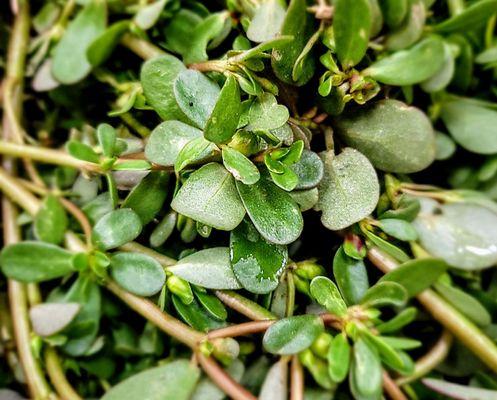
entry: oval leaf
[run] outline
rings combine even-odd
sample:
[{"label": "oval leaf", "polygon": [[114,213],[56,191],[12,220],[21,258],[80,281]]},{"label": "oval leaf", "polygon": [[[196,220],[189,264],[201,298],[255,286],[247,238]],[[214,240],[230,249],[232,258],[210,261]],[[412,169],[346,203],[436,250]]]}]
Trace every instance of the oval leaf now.
[{"label": "oval leaf", "polygon": [[45,337],[53,335],[61,331],[71,323],[79,312],[81,307],[78,303],[41,303],[30,308],[29,315],[33,330],[36,334]]},{"label": "oval leaf", "polygon": [[230,231],[234,229],[242,220],[245,214],[245,210],[236,189],[232,175],[223,167],[219,164],[215,163],[210,163],[202,167],[190,175],[190,176],[180,189],[171,203],[171,207],[177,212],[187,216],[206,225],[212,226],[217,229]]},{"label": "oval leaf", "polygon": [[141,233],[142,225],[140,218],[132,209],[126,208],[124,209],[114,210],[100,218],[93,228],[93,239],[96,244],[106,250],[118,247],[135,239]]},{"label": "oval leaf", "polygon": [[359,152],[351,148],[347,148],[336,157],[332,152],[325,152],[321,154],[325,167],[324,176],[319,186],[319,200],[316,207],[322,211],[321,221],[326,228],[333,230],[343,229],[361,220],[370,214],[375,208],[379,198],[379,184],[376,172],[367,158]]},{"label": "oval leaf", "polygon": [[255,183],[259,180],[260,176],[259,170],[257,168],[247,157],[240,152],[232,148],[228,147],[224,147],[222,151],[222,155],[223,163],[226,169],[233,175],[235,179],[240,181],[245,184],[250,185]]},{"label": "oval leaf", "polygon": [[64,208],[57,197],[52,195],[48,195],[43,202],[35,217],[34,224],[34,233],[39,240],[55,244],[59,244],[63,241],[65,232],[68,225],[68,219]]},{"label": "oval leaf", "polygon": [[329,312],[338,316],[344,316],[347,312],[347,307],[335,283],[326,277],[322,276],[318,276],[313,279],[310,284],[310,292],[312,296],[316,301],[319,304]]},{"label": "oval leaf", "polygon": [[168,270],[179,277],[193,284],[210,289],[240,289],[241,286],[233,273],[230,262],[230,253],[229,248],[223,247],[216,247],[199,251],[179,260],[176,265],[172,266]]},{"label": "oval leaf", "polygon": [[280,320],[271,325],[264,335],[263,340],[263,346],[269,352],[274,354],[285,355],[296,354],[309,347],[314,341],[324,330],[323,322],[319,316],[311,315],[302,315],[285,318]]}]

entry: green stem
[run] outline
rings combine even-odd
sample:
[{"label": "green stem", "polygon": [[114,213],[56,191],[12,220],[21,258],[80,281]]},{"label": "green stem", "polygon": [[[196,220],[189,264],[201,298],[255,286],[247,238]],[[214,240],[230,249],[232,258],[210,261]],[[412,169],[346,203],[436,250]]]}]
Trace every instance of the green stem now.
[{"label": "green stem", "polygon": [[65,375],[65,373],[61,365],[60,360],[57,353],[53,347],[48,346],[45,352],[44,356],[46,368],[48,374],[52,383],[61,399],[66,400],[83,400],[73,388],[68,381]]},{"label": "green stem", "polygon": [[162,55],[166,54],[163,50],[156,46],[146,40],[137,37],[129,33],[125,34],[121,40],[121,44],[126,47],[138,56],[145,60],[151,59]]},{"label": "green stem", "polygon": [[6,141],[0,141],[0,154],[16,157],[27,158],[36,161],[44,163],[69,167],[95,173],[102,172],[100,167],[98,165],[77,159],[66,153],[58,150],[33,146],[10,143]]},{"label": "green stem", "polygon": [[[417,299],[432,316],[437,321],[449,331],[489,367],[492,371],[497,372],[497,345],[474,324],[432,290],[428,289],[418,295]],[[399,264],[379,249],[375,247],[368,249],[368,257],[371,262],[382,271],[386,273],[397,268]]]},{"label": "green stem", "polygon": [[271,320],[278,318],[272,313],[258,304],[252,301],[233,291],[223,290],[216,290],[215,293],[216,295],[224,304],[252,320]]},{"label": "green stem", "polygon": [[448,0],[449,15],[454,16],[460,14],[464,9],[465,7],[464,0]]},{"label": "green stem", "polygon": [[142,124],[135,118],[129,113],[125,113],[120,115],[120,118],[130,127],[137,132],[140,136],[144,138],[150,136],[151,132],[152,131]]}]

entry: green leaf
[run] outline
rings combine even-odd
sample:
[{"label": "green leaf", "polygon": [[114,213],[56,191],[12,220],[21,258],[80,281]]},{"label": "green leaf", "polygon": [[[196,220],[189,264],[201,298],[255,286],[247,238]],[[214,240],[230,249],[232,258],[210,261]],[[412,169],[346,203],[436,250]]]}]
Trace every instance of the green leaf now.
[{"label": "green leaf", "polygon": [[72,84],[78,82],[88,75],[92,67],[87,58],[86,54],[87,50],[91,44],[105,29],[107,17],[107,11],[106,2],[102,0],[93,0],[88,2],[84,8],[79,12],[75,19],[70,22],[61,39],[54,49],[54,54],[52,60],[52,73],[56,80],[64,84]]},{"label": "green leaf", "polygon": [[0,254],[0,263],[3,272],[8,278],[27,283],[32,283],[41,282],[62,277],[74,271],[72,262],[73,254],[60,247],[48,243],[27,241],[5,246]]},{"label": "green leaf", "polygon": [[219,151],[218,147],[213,143],[208,141],[202,136],[200,136],[188,142],[180,151],[177,156],[174,166],[175,171],[177,174],[187,167],[191,165],[207,161],[213,158]]},{"label": "green leaf", "polygon": [[138,253],[132,253],[122,252],[116,254],[111,257],[111,276],[120,286],[129,292],[137,295],[146,297],[151,296],[159,292],[162,288],[165,282],[166,276],[163,267],[153,258],[144,254]]},{"label": "green leaf", "polygon": [[250,107],[248,116],[249,118],[249,130],[269,130],[276,129],[284,125],[287,121],[289,117],[289,111],[285,106],[278,104],[274,95],[270,93],[265,92],[254,101]]},{"label": "green leaf", "polygon": [[108,60],[115,48],[119,43],[122,37],[130,28],[130,21],[123,20],[115,23],[108,27],[93,40],[89,45],[86,51],[86,56],[89,63],[94,67],[101,65]]},{"label": "green leaf", "polygon": [[162,208],[163,205],[168,193],[169,174],[165,171],[151,171],[146,177],[142,179],[138,185],[137,184],[124,200],[122,204],[122,208],[130,208],[139,216],[143,225],[145,225],[152,221]]},{"label": "green leaf", "polygon": [[484,306],[475,298],[469,294],[458,288],[444,283],[436,283],[435,287],[440,295],[463,314],[480,326],[484,327],[489,325],[492,321],[492,317]]},{"label": "green leaf", "polygon": [[97,128],[97,135],[98,141],[103,153],[105,157],[113,157],[115,149],[117,135],[115,129],[111,125],[107,124],[100,124]]},{"label": "green leaf", "polygon": [[63,298],[55,301],[66,303],[78,303],[81,307],[80,311],[70,325],[66,328],[65,332],[69,338],[63,347],[63,351],[69,355],[76,357],[86,355],[94,343],[98,333],[101,314],[101,297],[100,286],[92,280],[92,277],[80,275],[70,288]]},{"label": "green leaf", "polygon": [[202,167],[190,175],[187,180],[180,189],[172,201],[171,206],[176,212],[187,216],[206,225],[212,226],[217,229],[230,231],[234,229],[242,220],[245,214],[245,210],[236,189],[232,175],[223,167],[219,164],[215,163],[210,163]]},{"label": "green leaf", "polygon": [[313,187],[312,189],[302,190],[294,190],[290,192],[292,198],[299,206],[301,212],[307,211],[313,208],[317,204],[319,196],[318,189]]},{"label": "green leaf", "polygon": [[264,335],[263,340],[263,345],[266,351],[274,354],[283,355],[289,355],[298,353],[308,348],[314,341],[324,330],[323,322],[319,316],[311,315],[300,315],[281,319],[270,326]]},{"label": "green leaf", "polygon": [[407,15],[408,11],[409,0],[380,0],[380,4],[384,18],[386,23],[390,28],[394,28],[399,26],[404,20]]},{"label": "green leaf", "polygon": [[412,173],[425,169],[433,162],[435,154],[435,135],[430,121],[422,111],[416,108],[408,106],[400,101],[388,99],[379,101],[362,107],[354,112],[345,114],[338,119],[335,126],[337,132],[346,144],[356,149],[366,156],[376,168],[387,172],[406,173]]},{"label": "green leaf", "polygon": [[414,307],[408,307],[400,312],[388,321],[382,323],[376,326],[376,329],[381,333],[390,333],[395,332],[401,329],[413,321],[417,315],[418,310]]},{"label": "green leaf", "polygon": [[165,121],[156,127],[152,132],[145,147],[145,155],[148,160],[157,164],[165,166],[170,166],[174,165],[181,150],[191,141],[202,136],[202,131],[196,128],[190,126],[179,121]]},{"label": "green leaf", "polygon": [[373,212],[379,199],[379,184],[376,172],[367,158],[359,152],[351,148],[346,148],[336,157],[331,150],[321,154],[324,164],[324,176],[318,187],[319,193],[318,209],[322,211],[321,221],[326,228],[333,230],[343,229],[363,219]]},{"label": "green leaf", "polygon": [[371,307],[375,307],[376,308],[384,306],[402,306],[406,303],[408,296],[406,289],[398,283],[385,281],[386,282],[379,282],[367,290],[364,296],[361,300],[361,304]]},{"label": "green leaf", "polygon": [[229,75],[224,84],[220,92],[216,103],[206,123],[204,131],[204,138],[217,144],[229,142],[233,136],[238,126],[239,120],[242,113],[242,106],[239,87],[236,79],[233,75]]},{"label": "green leaf", "polygon": [[222,155],[223,163],[226,169],[232,174],[235,179],[240,181],[245,184],[250,185],[255,183],[259,180],[260,176],[259,170],[257,168],[247,157],[238,151],[230,147],[225,146],[222,151]]},{"label": "green leaf", "polygon": [[449,132],[456,142],[469,151],[480,154],[493,154],[497,153],[497,136],[493,128],[497,122],[497,111],[486,108],[475,104],[469,101],[469,99],[462,98],[443,102],[441,110],[441,117]]},{"label": "green leaf", "polygon": [[241,287],[234,274],[231,265],[229,248],[223,247],[216,247],[208,249],[201,250],[181,259],[173,266],[168,269],[173,274],[193,284],[209,289],[240,289]]},{"label": "green leaf", "polygon": [[217,319],[213,318],[210,313],[200,306],[195,300],[188,304],[185,304],[178,296],[174,295],[172,297],[174,307],[183,320],[186,322],[196,330],[203,332],[207,332],[211,330],[223,327],[225,324]]},{"label": "green leaf", "polygon": [[197,289],[195,289],[194,292],[197,299],[204,309],[213,317],[221,321],[225,321],[227,318],[227,311],[223,303],[216,297],[212,295]]},{"label": "green leaf", "polygon": [[365,230],[364,233],[369,241],[395,259],[401,262],[407,262],[410,258],[402,249],[369,231]]},{"label": "green leaf", "polygon": [[100,218],[93,228],[93,240],[98,246],[106,250],[118,247],[131,241],[138,237],[142,229],[142,224],[139,215],[129,208],[122,208],[124,209],[114,210]]},{"label": "green leaf", "polygon": [[183,63],[178,59],[171,55],[164,55],[146,61],[141,68],[140,79],[147,102],[157,113],[163,120],[178,120],[182,122],[190,122],[176,102],[174,91],[174,84],[175,80],[180,73],[186,69]]},{"label": "green leaf", "polygon": [[398,51],[375,62],[368,68],[363,73],[382,83],[399,86],[405,86],[420,83],[428,79],[438,72],[443,65],[444,61],[444,45],[442,40],[436,36],[432,36],[425,39],[407,50]]},{"label": "green leaf", "polygon": [[481,25],[490,18],[493,14],[497,12],[497,0],[481,0],[471,4],[460,13],[454,15],[450,18],[443,21],[433,27],[434,31],[447,33],[452,32],[461,31],[465,32],[476,28]]},{"label": "green leaf", "polygon": [[412,224],[404,220],[400,219],[381,219],[379,222],[379,226],[384,232],[393,237],[403,241],[412,241],[416,240],[418,236],[416,231]]},{"label": "green leaf", "polygon": [[318,186],[322,179],[324,174],[324,165],[322,160],[315,152],[305,149],[304,149],[300,158],[295,164],[291,165],[291,168],[298,178],[298,183],[294,190],[312,189]]},{"label": "green leaf", "polygon": [[169,211],[164,217],[157,225],[152,232],[150,236],[150,245],[153,247],[158,247],[165,243],[173,232],[175,228],[177,220],[177,213],[173,211]]},{"label": "green leaf", "polygon": [[431,286],[447,270],[448,266],[444,261],[432,258],[424,258],[422,259],[411,260],[402,264],[394,270],[384,275],[380,280],[380,282],[395,282],[403,286],[406,290],[409,298],[415,296]]},{"label": "green leaf", "polygon": [[135,400],[139,398],[146,400],[161,400],[165,399],[184,400],[188,400],[193,392],[196,384],[200,376],[200,370],[193,364],[186,360],[179,359],[154,368],[152,368],[131,376],[118,384],[105,393],[101,400]]},{"label": "green leaf", "polygon": [[458,203],[440,205],[430,200],[423,199],[422,209],[414,223],[421,244],[429,253],[446,261],[451,266],[465,270],[480,270],[494,265],[497,261],[497,215],[487,208],[476,204]]},{"label": "green leaf", "polygon": [[329,278],[322,276],[318,276],[313,279],[310,284],[310,293],[317,303],[331,313],[341,317],[347,314],[347,306],[342,297],[338,288]]},{"label": "green leaf", "polygon": [[203,129],[206,125],[214,109],[220,94],[220,90],[217,84],[198,71],[194,70],[184,70],[178,74],[174,82],[174,94],[177,104],[186,116],[199,128]]},{"label": "green leaf", "polygon": [[259,43],[265,42],[273,39],[277,37],[281,29],[281,27],[285,18],[285,9],[280,0],[268,0],[259,5],[256,10],[254,15],[251,20],[249,27],[246,32],[247,38],[254,42]]},{"label": "green leaf", "polygon": [[230,255],[231,263],[235,276],[243,287],[250,292],[262,294],[271,292],[278,286],[279,278],[285,268],[288,258],[288,254],[286,246],[279,245],[267,242],[257,231],[251,223],[247,221],[243,221],[236,229],[231,232],[230,241]]},{"label": "green leaf", "polygon": [[351,350],[347,337],[344,333],[338,333],[333,339],[330,344],[327,356],[328,364],[328,370],[330,377],[334,382],[339,383],[343,381],[346,378],[349,371]]},{"label": "green leaf", "polygon": [[401,219],[406,221],[411,222],[415,219],[421,209],[421,205],[418,199],[403,194],[399,196],[398,201],[397,208],[395,209],[388,210],[381,214],[380,217],[382,219]]},{"label": "green leaf", "polygon": [[113,163],[112,170],[115,171],[146,171],[151,169],[151,165],[148,161],[144,160],[136,160],[130,159],[132,160],[120,160],[114,164]]},{"label": "green leaf", "polygon": [[289,194],[272,183],[266,176],[262,176],[257,183],[250,185],[246,185],[236,180],[236,185],[244,206],[251,220],[256,228],[263,237],[271,243],[280,244],[288,244],[296,240],[301,234],[303,227],[303,219],[298,206],[293,200]]},{"label": "green leaf", "polygon": [[380,359],[377,351],[373,348],[363,339],[359,338],[355,343],[353,347],[353,356],[351,365],[350,382],[351,391],[355,398],[360,399],[380,399],[382,391],[382,371]]},{"label": "green leaf", "polygon": [[314,32],[314,18],[311,14],[307,12],[307,4],[306,0],[291,0],[284,19],[280,32],[281,35],[286,35],[293,36],[293,40],[278,47],[273,49],[271,61],[272,68],[276,76],[283,82],[300,86],[308,82],[314,74],[315,66],[314,57],[307,57],[298,80],[294,81],[292,75],[294,66],[301,53],[310,37]]},{"label": "green leaf", "polygon": [[282,168],[282,173],[274,173],[273,171],[269,171],[272,179],[275,184],[282,189],[288,192],[294,190],[298,183],[298,177],[294,171],[287,165],[279,162]]},{"label": "green leaf", "polygon": [[[427,15],[426,5],[425,5],[424,0],[408,0],[408,5],[407,14],[402,24],[388,34],[384,44],[388,50],[395,51],[401,50],[411,46],[419,40],[424,33],[425,23]],[[401,7],[402,0],[397,1],[393,0]]]},{"label": "green leaf", "polygon": [[381,359],[390,366],[395,369],[402,369],[404,366],[404,362],[398,351],[397,351],[392,347],[381,337],[372,334],[369,330],[365,329],[363,332],[364,336],[363,337],[370,345],[376,349]]},{"label": "green leaf", "polygon": [[66,232],[68,225],[68,219],[64,208],[57,197],[52,195],[48,195],[43,202],[35,217],[34,224],[34,232],[37,239],[48,243],[59,244],[63,241],[65,232]]},{"label": "green leaf", "polygon": [[452,157],[456,150],[456,145],[453,139],[449,136],[445,134],[440,132],[436,132],[436,154],[435,156],[436,160],[446,160]]},{"label": "green leaf", "polygon": [[401,337],[395,337],[387,336],[385,337],[381,337],[382,340],[392,348],[402,350],[402,349],[407,350],[418,348],[423,344],[420,341],[412,339]]},{"label": "green leaf", "polygon": [[69,154],[75,158],[85,161],[97,164],[100,163],[100,158],[98,154],[89,146],[85,144],[78,141],[73,140],[69,140],[66,145],[66,148]]},{"label": "green leaf", "polygon": [[455,58],[454,51],[449,43],[444,43],[444,60],[443,64],[439,70],[427,80],[421,83],[421,88],[425,91],[429,93],[437,92],[442,90],[446,88],[453,79],[455,70]]},{"label": "green leaf", "polygon": [[159,19],[163,10],[165,6],[170,0],[157,0],[140,8],[133,18],[133,22],[140,28],[144,30],[147,30],[153,27]]},{"label": "green leaf", "polygon": [[29,310],[29,316],[34,333],[43,337],[47,337],[59,333],[72,322],[80,310],[80,305],[76,303],[42,303],[31,307]]},{"label": "green leaf", "polygon": [[345,69],[347,69],[359,63],[366,53],[372,26],[372,12],[369,0],[357,0],[351,3],[347,0],[336,0],[334,3],[333,30],[335,41],[335,48],[338,58]]},{"label": "green leaf", "polygon": [[358,304],[363,297],[369,287],[369,282],[367,272],[363,261],[354,259],[346,255],[342,246],[341,246],[335,254],[333,261],[333,273],[338,286],[343,297],[347,304],[350,305]]}]

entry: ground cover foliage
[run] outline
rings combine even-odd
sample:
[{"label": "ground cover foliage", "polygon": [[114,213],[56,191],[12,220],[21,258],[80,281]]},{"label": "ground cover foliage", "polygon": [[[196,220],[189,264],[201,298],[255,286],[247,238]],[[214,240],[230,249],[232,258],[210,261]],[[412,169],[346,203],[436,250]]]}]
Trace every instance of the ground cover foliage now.
[{"label": "ground cover foliage", "polygon": [[497,161],[496,42],[497,0],[231,0],[225,1],[135,0],[15,0],[0,6],[0,49],[2,125],[0,138],[3,245],[0,255],[0,399],[197,400],[260,400],[497,399]]}]

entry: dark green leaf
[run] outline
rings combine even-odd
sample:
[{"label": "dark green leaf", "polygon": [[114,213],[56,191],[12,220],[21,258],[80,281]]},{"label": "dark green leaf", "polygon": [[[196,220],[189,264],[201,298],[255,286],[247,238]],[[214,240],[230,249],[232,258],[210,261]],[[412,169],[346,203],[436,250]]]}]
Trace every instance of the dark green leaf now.
[{"label": "dark green leaf", "polygon": [[105,393],[101,400],[135,400],[139,398],[146,400],[159,400],[163,399],[188,400],[190,397],[200,376],[200,370],[193,364],[186,360],[176,360],[160,366],[146,370],[140,373],[134,375],[115,386]]},{"label": "dark green leaf", "polygon": [[380,0],[380,4],[384,18],[386,23],[389,27],[394,28],[400,25],[404,20],[407,15],[408,11],[409,0]]},{"label": "dark green leaf", "polygon": [[0,263],[4,274],[9,278],[28,283],[40,282],[62,277],[74,271],[72,261],[73,254],[60,247],[48,243],[25,241],[4,247],[0,255]]},{"label": "dark green leaf", "polygon": [[372,12],[369,0],[357,0],[351,3],[347,0],[334,0],[333,30],[335,39],[335,48],[338,58],[345,69],[352,67],[360,62],[366,53],[372,26]]},{"label": "dark green leaf", "polygon": [[210,330],[223,327],[225,324],[217,319],[213,318],[210,313],[203,308],[199,306],[196,300],[187,305],[178,296],[174,295],[172,297],[174,307],[183,320],[195,329],[202,332],[207,332]]},{"label": "dark green leaf", "polygon": [[215,247],[209,249],[201,250],[181,259],[173,266],[168,269],[173,274],[193,284],[210,289],[240,289],[241,287],[234,274],[231,265],[229,248],[223,247]]},{"label": "dark green leaf", "polygon": [[42,241],[55,244],[59,244],[63,241],[65,232],[66,232],[68,224],[68,219],[64,208],[57,197],[52,195],[48,195],[43,202],[35,217],[34,224],[34,232],[37,238]]},{"label": "dark green leaf", "polygon": [[106,250],[118,247],[128,242],[133,240],[141,233],[142,225],[140,218],[132,209],[124,208],[123,209],[115,210],[103,216],[95,225],[93,229],[93,239],[96,244]]},{"label": "dark green leaf", "polygon": [[210,313],[211,316],[219,320],[223,321],[227,319],[227,311],[225,307],[221,301],[216,297],[200,290],[194,290],[196,298],[205,310]]},{"label": "dark green leaf", "polygon": [[[404,49],[412,45],[418,41],[422,35],[424,31],[427,14],[426,6],[424,0],[410,0],[406,2],[408,7],[404,22],[400,21],[401,24],[396,29],[389,33],[384,44],[388,50],[396,51]],[[393,3],[399,3],[395,6],[402,8],[403,0],[393,0]]]},{"label": "dark green leaf", "polygon": [[402,249],[382,238],[369,231],[364,231],[367,238],[371,243],[378,247],[392,257],[397,260],[401,262],[407,262],[410,258]]},{"label": "dark green leaf", "polygon": [[276,289],[280,276],[286,265],[288,257],[286,246],[269,243],[263,238],[260,235],[250,222],[244,221],[231,233],[230,242],[230,255],[233,271],[240,284],[247,290],[254,293],[268,293]]},{"label": "dark green leaf", "polygon": [[95,38],[88,47],[86,54],[88,61],[91,65],[93,67],[99,66],[109,59],[113,51],[118,44],[122,37],[130,28],[130,21],[122,20],[124,21],[119,21],[113,24]]},{"label": "dark green leaf", "polygon": [[169,181],[169,174],[164,171],[152,171],[131,191],[125,199],[122,205],[123,208],[131,208],[140,218],[143,225],[145,225],[152,221],[161,209],[167,196],[168,192],[167,186]]},{"label": "dark green leaf", "polygon": [[358,304],[363,297],[369,287],[369,282],[366,268],[362,260],[356,260],[346,255],[342,247],[340,247],[336,253],[333,262],[333,272],[335,279],[343,297],[348,305]]},{"label": "dark green leaf", "polygon": [[180,172],[188,166],[212,159],[219,151],[218,147],[213,143],[206,140],[202,135],[188,142],[180,151],[177,155],[174,166],[176,174]]},{"label": "dark green leaf", "polygon": [[241,221],[245,214],[245,210],[235,187],[232,175],[223,167],[219,164],[215,163],[210,163],[202,167],[190,175],[190,176],[180,189],[173,200],[171,206],[174,210],[195,220],[221,230],[233,230]]},{"label": "dark green leaf", "polygon": [[234,134],[237,128],[242,111],[242,106],[239,87],[237,81],[233,75],[229,75],[219,94],[219,97],[206,123],[204,133],[204,138],[217,144],[229,142]]},{"label": "dark green leaf", "polygon": [[435,138],[433,129],[430,121],[424,113],[418,109],[407,105],[397,100],[382,100],[361,108],[353,113],[348,113],[338,119],[336,126],[338,134],[347,144],[364,154],[376,168],[389,172],[406,173],[416,172],[425,168],[433,162],[435,154]]},{"label": "dark green leaf", "polygon": [[270,93],[265,92],[253,102],[250,108],[248,118],[249,116],[249,130],[269,130],[276,129],[284,125],[287,121],[289,117],[289,111],[285,106],[278,104],[274,95]]},{"label": "dark green leaf", "polygon": [[157,225],[152,232],[150,236],[150,245],[153,247],[158,247],[162,245],[170,236],[173,232],[176,225],[177,217],[177,213],[173,211],[169,211],[164,217]]},{"label": "dark green leaf", "polygon": [[389,333],[394,332],[399,330],[414,320],[417,314],[417,309],[414,307],[409,307],[403,310],[390,320],[380,324],[375,327],[381,333]]},{"label": "dark green leaf", "polygon": [[238,181],[236,182],[237,188],[245,208],[255,227],[264,238],[270,242],[277,244],[288,244],[296,240],[301,234],[303,227],[303,219],[297,204],[293,200],[290,195],[272,183],[267,177],[263,176],[258,182],[252,185],[246,185]]},{"label": "dark green leaf", "polygon": [[420,259],[408,261],[399,266],[399,267],[383,276],[380,280],[382,282],[395,282],[403,286],[407,291],[409,297],[413,297],[429,287],[438,280],[439,277],[447,270],[448,266],[444,261],[438,259],[428,258]]},{"label": "dark green leaf", "polygon": [[319,316],[311,315],[301,315],[282,319],[271,325],[264,335],[263,340],[263,345],[266,351],[274,354],[285,355],[295,354],[309,347],[314,341],[324,330],[323,322]]},{"label": "dark green leaf", "polygon": [[132,253],[122,252],[116,254],[111,257],[111,274],[114,280],[122,287],[126,290],[134,294],[141,296],[152,296],[160,291],[165,282],[166,276],[163,267],[153,258],[144,254],[138,253]]},{"label": "dark green leaf", "polygon": [[300,86],[308,82],[313,75],[315,67],[314,58],[308,58],[298,80],[294,82],[292,74],[295,63],[300,55],[313,31],[314,16],[307,12],[307,4],[305,0],[291,0],[284,20],[281,29],[280,34],[293,36],[293,40],[274,49],[272,55],[271,63],[273,70],[278,78],[287,83],[293,84]]}]

